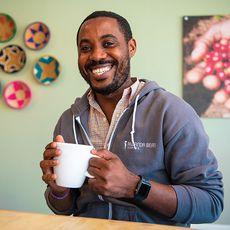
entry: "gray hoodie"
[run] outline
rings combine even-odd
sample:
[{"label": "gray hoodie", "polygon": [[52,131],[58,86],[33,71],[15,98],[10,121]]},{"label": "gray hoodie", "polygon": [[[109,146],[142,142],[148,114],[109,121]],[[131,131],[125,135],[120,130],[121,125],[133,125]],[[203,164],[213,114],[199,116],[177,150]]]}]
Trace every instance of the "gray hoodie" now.
[{"label": "gray hoodie", "polygon": [[[81,189],[76,191],[75,201],[71,209],[64,212],[60,212],[52,207],[47,197],[49,187],[46,192],[46,199],[49,206],[56,214],[73,215],[79,216],[153,223],[175,225],[182,225],[186,226],[192,223],[202,223],[215,221],[219,216],[223,209],[223,190],[222,175],[218,170],[217,160],[208,147],[209,141],[201,122],[198,116],[191,106],[178,97],[170,93],[158,86],[155,82],[144,80],[146,84],[138,96],[132,102],[128,108],[122,113],[109,142],[109,150],[118,155],[126,167],[135,174],[140,175],[149,180],[168,185],[172,185],[176,193],[178,201],[176,214],[171,218],[166,217],[145,207],[141,203],[137,203],[132,200],[122,199],[116,199],[109,197],[103,197],[95,193],[87,187],[87,179]],[[54,137],[59,134],[63,135],[65,141],[70,143],[91,144],[88,134],[89,134],[88,126],[89,106],[86,92],[82,98],[77,98],[74,104],[62,114],[56,126],[54,133]]]}]

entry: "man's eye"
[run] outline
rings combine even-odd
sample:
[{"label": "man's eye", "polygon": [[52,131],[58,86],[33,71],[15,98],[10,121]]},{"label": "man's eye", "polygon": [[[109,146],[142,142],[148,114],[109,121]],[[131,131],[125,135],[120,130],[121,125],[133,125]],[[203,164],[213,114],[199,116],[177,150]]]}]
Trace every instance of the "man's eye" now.
[{"label": "man's eye", "polygon": [[108,42],[104,42],[104,46],[105,48],[114,47],[115,43],[114,45],[114,42],[112,42],[106,41]]},{"label": "man's eye", "polygon": [[91,47],[89,46],[82,46],[80,49],[81,52],[87,52],[91,50]]}]

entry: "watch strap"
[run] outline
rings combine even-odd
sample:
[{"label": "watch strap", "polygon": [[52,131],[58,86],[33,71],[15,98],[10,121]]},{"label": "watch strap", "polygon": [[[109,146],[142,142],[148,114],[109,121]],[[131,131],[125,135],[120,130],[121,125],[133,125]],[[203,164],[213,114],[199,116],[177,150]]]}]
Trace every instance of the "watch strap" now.
[{"label": "watch strap", "polygon": [[138,183],[135,191],[134,200],[137,201],[142,201],[147,198],[148,195],[151,188],[151,185],[149,181],[144,178],[140,175],[137,175],[140,177],[140,181]]}]

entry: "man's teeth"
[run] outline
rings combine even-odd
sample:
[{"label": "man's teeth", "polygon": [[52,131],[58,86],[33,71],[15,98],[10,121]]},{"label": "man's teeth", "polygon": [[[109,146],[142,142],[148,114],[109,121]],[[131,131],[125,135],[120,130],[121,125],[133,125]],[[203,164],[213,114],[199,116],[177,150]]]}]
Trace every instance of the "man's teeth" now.
[{"label": "man's teeth", "polygon": [[94,69],[92,72],[94,73],[92,74],[101,75],[110,70],[112,68],[109,66],[105,67],[101,67],[103,68]]}]

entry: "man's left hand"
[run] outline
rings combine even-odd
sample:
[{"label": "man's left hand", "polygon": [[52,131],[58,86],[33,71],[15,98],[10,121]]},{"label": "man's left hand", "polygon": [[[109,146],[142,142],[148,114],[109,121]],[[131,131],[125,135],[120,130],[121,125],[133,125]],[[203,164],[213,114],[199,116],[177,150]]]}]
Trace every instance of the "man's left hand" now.
[{"label": "man's left hand", "polygon": [[92,150],[91,153],[100,157],[98,158],[94,157],[90,159],[88,171],[95,178],[91,178],[87,181],[92,190],[101,195],[117,198],[133,198],[136,187],[138,182],[140,178],[128,170],[118,156],[107,150]]}]

